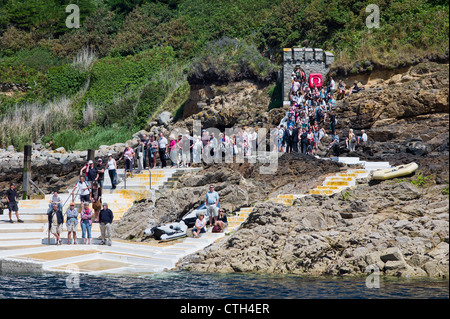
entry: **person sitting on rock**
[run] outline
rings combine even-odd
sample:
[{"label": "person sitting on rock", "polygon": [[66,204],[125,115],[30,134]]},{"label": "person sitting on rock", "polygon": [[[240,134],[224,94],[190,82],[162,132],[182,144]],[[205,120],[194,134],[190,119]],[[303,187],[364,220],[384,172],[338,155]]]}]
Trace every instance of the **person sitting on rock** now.
[{"label": "person sitting on rock", "polygon": [[320,97],[320,92],[315,83],[313,86],[312,95],[313,99],[317,99],[316,100]]},{"label": "person sitting on rock", "polygon": [[354,93],[358,93],[359,91],[364,90],[364,88],[360,88],[358,85],[358,82],[356,81],[355,80],[353,88],[350,90],[348,95],[350,96]]},{"label": "person sitting on rock", "polygon": [[323,86],[322,86],[319,93],[319,98],[321,98],[323,100],[327,99],[326,98],[326,92]]},{"label": "person sitting on rock", "polygon": [[195,225],[193,229],[192,230],[194,238],[199,238],[199,234],[201,233],[205,233],[206,231],[206,221],[204,213],[200,213],[195,223]]},{"label": "person sitting on rock", "polygon": [[341,99],[345,97],[346,91],[345,85],[342,80],[339,80],[338,86],[338,90],[337,99]]},{"label": "person sitting on rock", "polygon": [[334,95],[330,95],[329,98],[328,102],[329,106],[329,108],[330,110],[334,110],[336,106],[336,101],[334,97]]},{"label": "person sitting on rock", "polygon": [[221,227],[220,228],[220,232],[224,232],[223,231],[228,225],[227,215],[225,213],[223,208],[219,209],[219,213],[216,223],[215,221],[215,226]]}]

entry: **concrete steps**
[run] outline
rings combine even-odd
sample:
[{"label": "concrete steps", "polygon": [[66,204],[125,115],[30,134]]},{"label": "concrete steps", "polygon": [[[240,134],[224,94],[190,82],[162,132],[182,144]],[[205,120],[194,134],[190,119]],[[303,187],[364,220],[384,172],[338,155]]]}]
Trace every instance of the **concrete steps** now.
[{"label": "concrete steps", "polygon": [[[224,230],[224,234],[228,234],[232,233],[238,229],[241,225],[241,224],[245,222],[253,210],[253,207],[245,207],[234,213],[234,215],[227,216],[228,224],[228,225]],[[212,231],[212,227],[210,227],[207,233],[202,235],[204,236],[208,234],[214,235],[211,231]],[[223,234],[223,233],[219,233],[219,234]]]},{"label": "concrete steps", "polygon": [[[14,265],[20,269],[25,263],[43,271],[74,272],[74,266],[77,272],[96,275],[109,274],[151,273],[173,268],[178,260],[184,256],[202,249],[223,237],[225,233],[204,233],[197,239],[187,237],[169,242],[150,245],[145,243],[134,243],[113,239],[113,246],[101,245],[99,223],[92,223],[92,237],[90,246],[82,243],[80,222],[77,228],[77,244],[68,245],[66,223],[63,224],[62,245],[56,246],[53,235],[48,242],[47,210],[51,195],[47,195],[44,199],[23,201],[19,201],[19,214],[24,223],[10,223],[7,210],[4,215],[0,215],[0,259],[7,260],[9,265]],[[151,173],[153,189],[153,181],[157,187],[171,187],[185,171],[199,169],[162,169],[143,172],[128,180],[126,190],[123,181],[113,191],[108,176],[105,177],[104,192],[102,197],[103,202],[107,202],[114,214],[115,221],[120,219],[125,211],[129,209],[134,201],[153,196],[153,190],[148,186]],[[251,212],[252,208],[244,208],[234,216],[230,216],[230,222],[227,232],[232,231],[241,225]],[[70,202],[69,193],[59,195],[65,201],[68,197]],[[76,206],[80,209],[79,198],[75,198]],[[119,176],[124,173],[119,170]],[[66,205],[63,210],[67,209]]]},{"label": "concrete steps", "polygon": [[331,160],[340,162],[350,166],[358,166],[363,168],[349,169],[345,172],[338,173],[333,176],[327,176],[322,184],[312,189],[306,194],[283,194],[271,199],[272,201],[286,205],[291,206],[296,198],[311,195],[324,195],[329,196],[342,191],[350,187],[355,187],[357,179],[366,178],[370,177],[371,172],[380,169],[384,169],[390,167],[389,162],[372,162],[362,161],[357,157],[332,157]]},{"label": "concrete steps", "polygon": [[344,173],[338,173],[333,176],[326,177],[322,185],[316,187],[310,190],[308,194],[315,195],[324,195],[329,196],[342,191],[350,187],[355,187],[357,178],[364,178],[368,176],[369,172],[366,170],[361,169],[359,170],[349,170]]},{"label": "concrete steps", "polygon": [[295,199],[300,198],[306,196],[303,194],[280,194],[282,195],[278,195],[276,198],[270,199],[273,201],[277,203],[280,203],[288,206],[292,206]]}]

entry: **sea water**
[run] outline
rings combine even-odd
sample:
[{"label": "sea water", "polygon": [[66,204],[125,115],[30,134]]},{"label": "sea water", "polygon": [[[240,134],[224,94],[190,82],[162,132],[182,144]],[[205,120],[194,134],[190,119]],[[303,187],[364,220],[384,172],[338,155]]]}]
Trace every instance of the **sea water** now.
[{"label": "sea water", "polygon": [[172,299],[302,299],[310,298],[315,299],[343,298],[348,299],[370,299],[419,298],[423,299],[438,298],[449,298],[449,284],[447,280],[411,279],[388,279],[381,276],[379,288],[369,288],[364,277],[350,278],[312,277],[285,275],[229,274],[210,274],[186,272],[169,272],[151,275],[137,276],[105,276],[79,275],[76,282],[69,280],[71,275],[50,273],[40,274],[0,275],[0,299],[19,299],[23,298],[56,299]]}]

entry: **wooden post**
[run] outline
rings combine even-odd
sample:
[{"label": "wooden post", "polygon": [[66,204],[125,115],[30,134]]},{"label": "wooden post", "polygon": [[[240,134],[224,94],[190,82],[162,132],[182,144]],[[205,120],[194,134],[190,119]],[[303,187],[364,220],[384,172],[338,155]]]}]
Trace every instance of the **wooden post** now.
[{"label": "wooden post", "polygon": [[95,150],[89,149],[88,150],[87,161],[92,160],[95,164]]},{"label": "wooden post", "polygon": [[28,199],[31,193],[31,183],[30,183],[32,175],[31,174],[31,160],[32,146],[30,145],[25,145],[24,148],[24,164],[23,179],[23,183],[22,187],[23,191],[23,198],[24,200]]},{"label": "wooden post", "polygon": [[152,183],[151,185],[152,181],[151,170],[150,167],[148,171],[149,171],[149,188],[151,191],[152,187]]}]

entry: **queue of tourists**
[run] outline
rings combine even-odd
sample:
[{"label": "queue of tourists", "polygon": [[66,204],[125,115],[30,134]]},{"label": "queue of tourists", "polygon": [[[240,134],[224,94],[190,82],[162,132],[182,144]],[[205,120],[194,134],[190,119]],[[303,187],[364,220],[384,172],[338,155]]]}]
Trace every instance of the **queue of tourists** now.
[{"label": "queue of tourists", "polygon": [[[300,152],[305,154],[314,155],[317,151],[323,137],[327,135],[327,130],[331,137],[331,142],[327,145],[328,149],[339,148],[339,136],[336,132],[336,125],[338,120],[336,117],[336,101],[335,94],[339,100],[361,90],[356,81],[352,89],[348,93],[341,79],[337,86],[332,76],[329,78],[329,82],[327,86],[314,84],[308,83],[305,72],[297,65],[291,75],[290,104],[285,116],[281,121],[275,132],[278,138],[278,143],[277,148],[279,152]],[[362,134],[359,138],[354,134],[352,129],[349,129],[349,134],[346,138],[346,146],[349,151],[355,151],[356,144],[367,142],[367,135],[363,129]]]},{"label": "queue of tourists", "polygon": [[[202,130],[201,135],[192,137],[188,134],[169,135],[168,139],[161,131],[158,135],[142,135],[134,148],[127,146],[117,161],[110,152],[106,164],[101,157],[95,161],[90,160],[80,169],[80,178],[71,192],[72,200],[67,210],[63,212],[64,204],[56,191],[52,196],[47,213],[50,232],[54,235],[57,244],[61,244],[61,235],[65,216],[69,244],[77,244],[77,231],[78,221],[81,226],[83,244],[90,244],[92,223],[100,223],[102,243],[111,245],[111,226],[114,216],[107,203],[101,201],[106,171],[111,181],[111,188],[115,189],[118,183],[117,172],[118,163],[124,161],[125,174],[133,178],[133,173],[148,169],[172,167],[188,167],[193,163],[199,163],[207,156],[213,158],[227,153],[235,156],[250,157],[255,153],[258,142],[257,128],[246,127],[229,135],[224,132],[215,133],[208,130]],[[340,138],[335,129],[337,123],[335,94],[340,99],[360,91],[357,81],[348,93],[342,80],[337,85],[331,76],[328,85],[318,87],[307,82],[304,70],[297,66],[292,74],[290,94],[290,105],[279,125],[271,130],[271,138],[274,142],[273,152],[299,152],[311,155],[315,155],[324,136],[331,134],[331,142],[327,145],[328,149],[340,149]],[[219,198],[212,185],[205,202],[211,226],[213,221],[218,231],[222,231],[226,224],[226,216],[223,209],[218,209]],[[6,195],[9,213],[9,222],[13,224],[12,213],[16,215],[17,222],[24,223],[19,217],[15,184],[11,183]],[[345,139],[345,144],[349,151],[355,151],[355,146],[368,141],[367,133],[362,129],[361,136],[357,136],[350,128]],[[206,229],[206,224],[200,216],[193,231],[194,238]],[[75,209],[75,190],[80,200],[81,209]]]}]

